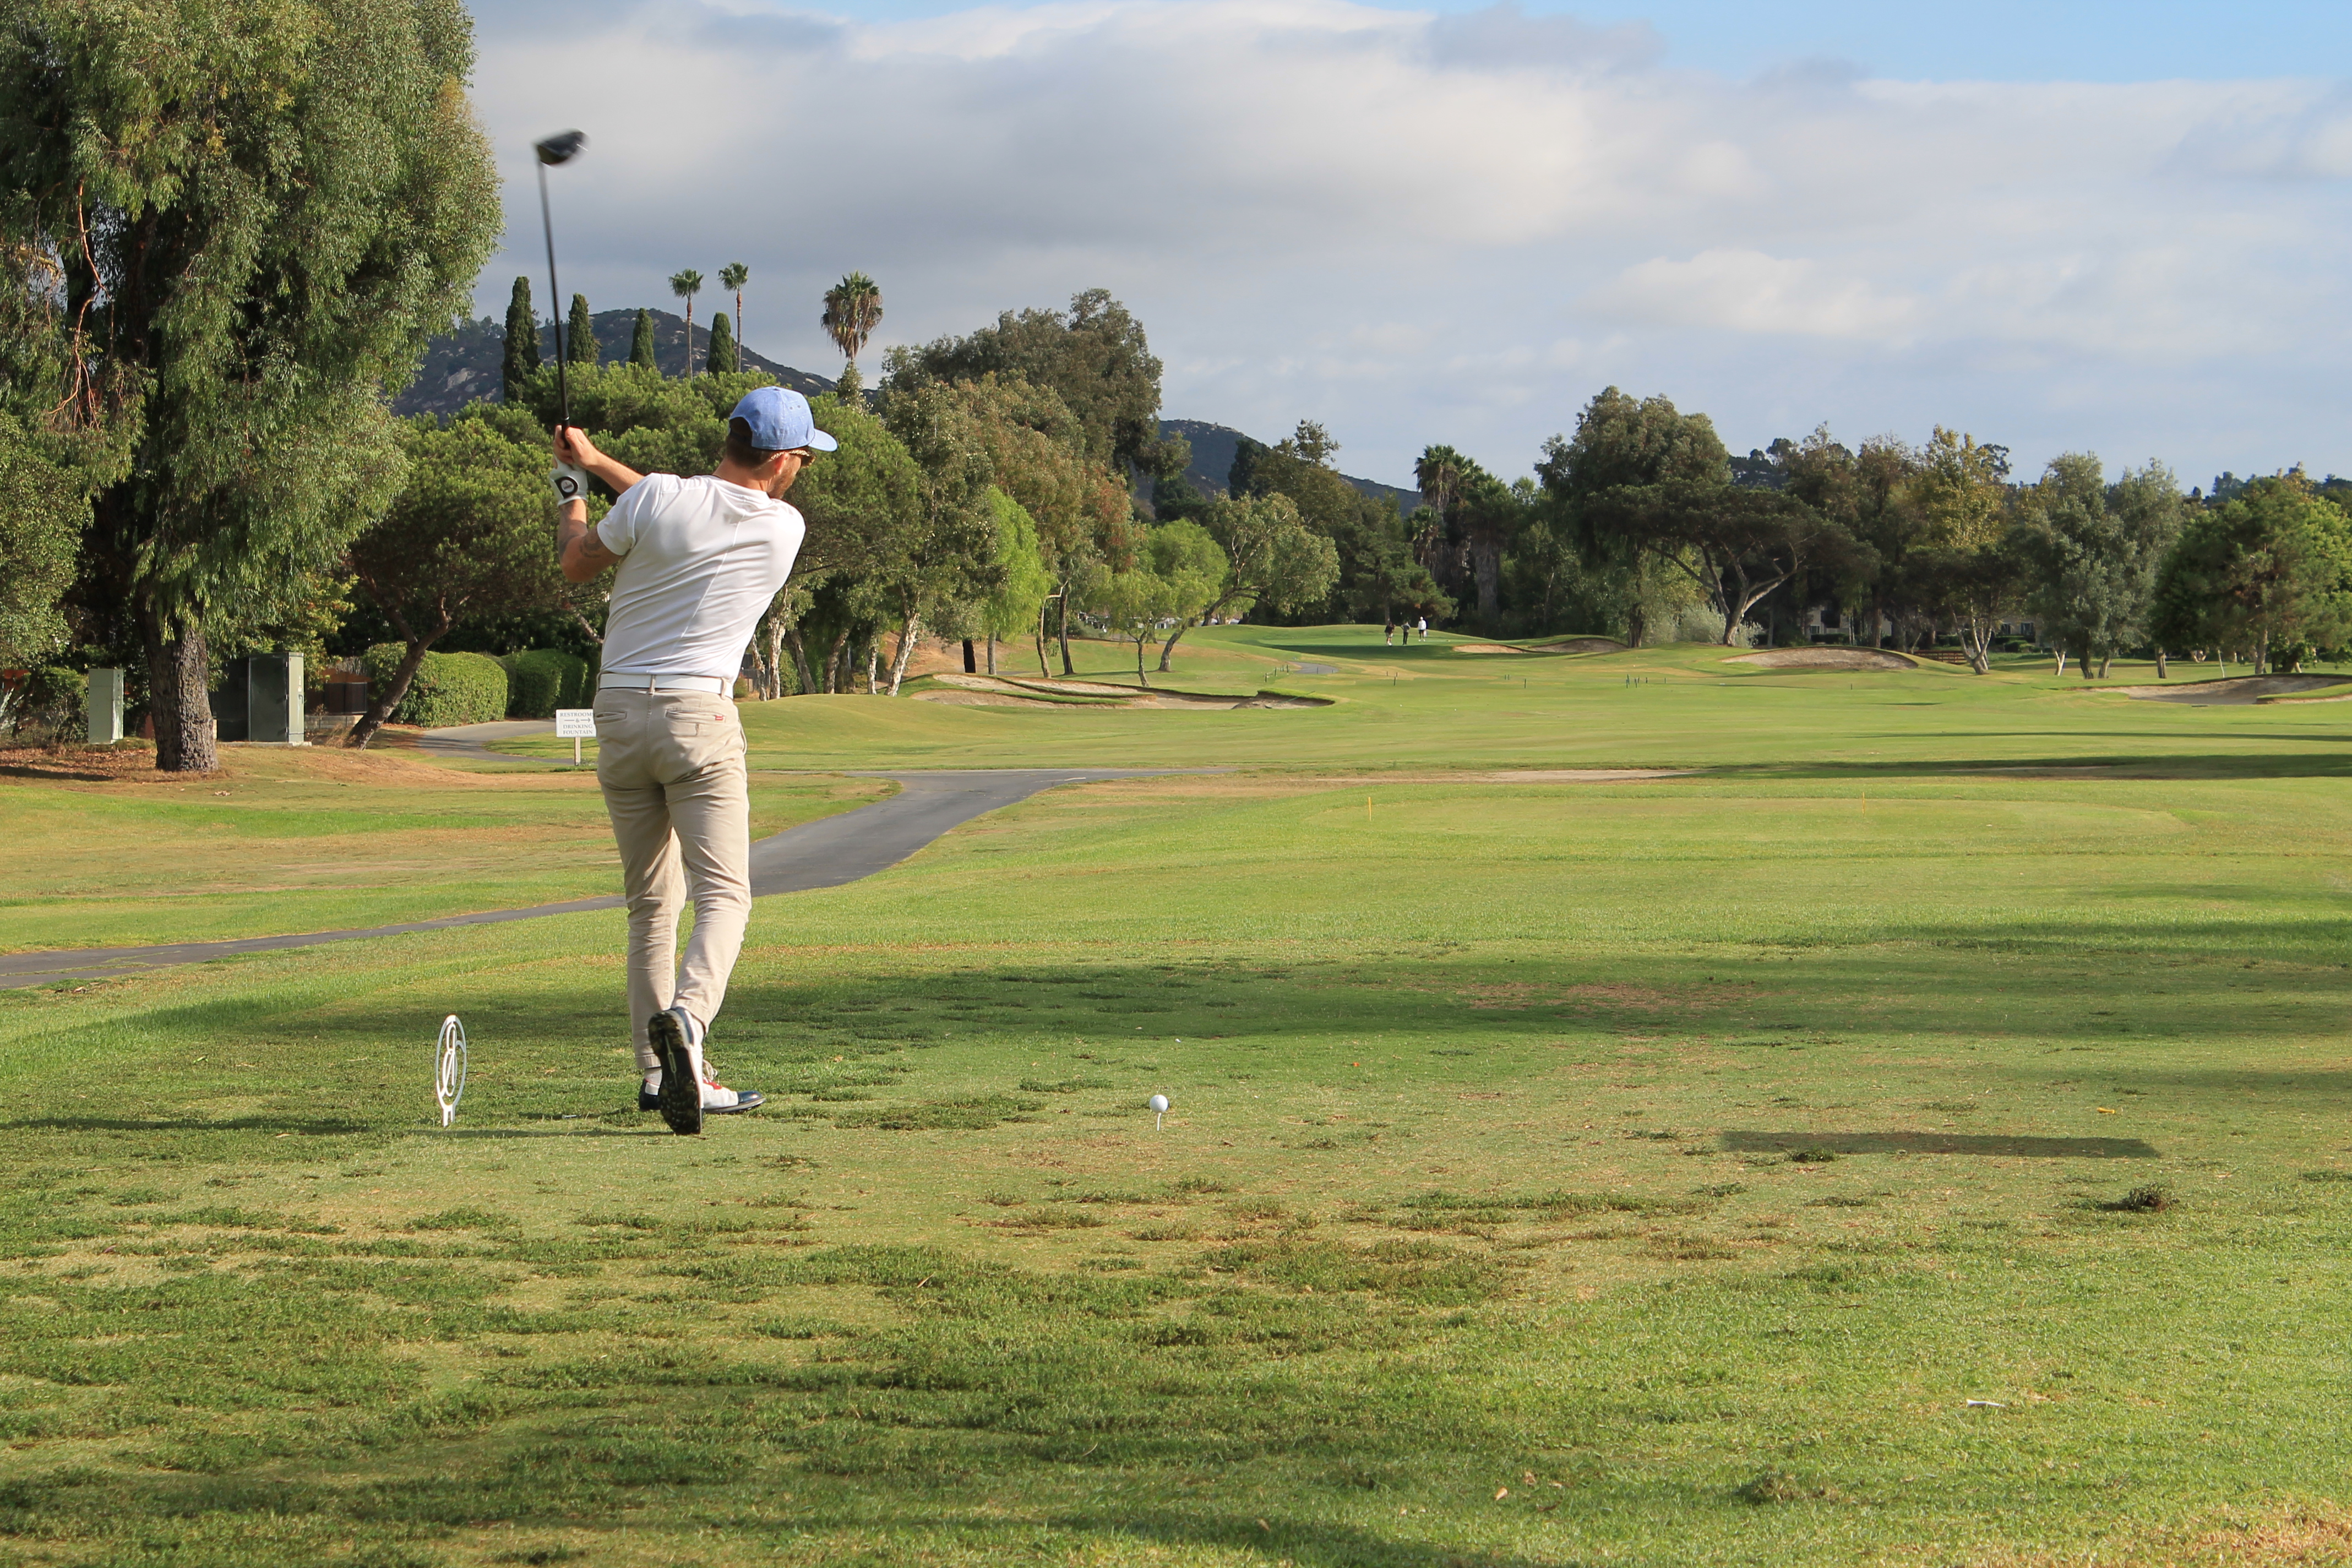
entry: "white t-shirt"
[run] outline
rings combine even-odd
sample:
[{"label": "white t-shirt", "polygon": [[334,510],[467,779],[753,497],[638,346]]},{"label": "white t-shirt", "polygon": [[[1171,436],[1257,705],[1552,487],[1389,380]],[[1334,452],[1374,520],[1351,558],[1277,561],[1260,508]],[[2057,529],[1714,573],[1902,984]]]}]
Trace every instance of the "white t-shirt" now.
[{"label": "white t-shirt", "polygon": [[622,557],[609,601],[602,670],[610,673],[735,677],[760,618],[786,581],[805,532],[804,521],[795,509],[761,492],[709,476],[651,474],[624,492],[597,529],[606,549]]}]

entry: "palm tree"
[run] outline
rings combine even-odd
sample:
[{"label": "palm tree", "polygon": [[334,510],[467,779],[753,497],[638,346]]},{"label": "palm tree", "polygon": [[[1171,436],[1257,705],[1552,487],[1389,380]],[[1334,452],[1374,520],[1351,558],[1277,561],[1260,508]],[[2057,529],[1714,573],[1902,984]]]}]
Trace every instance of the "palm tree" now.
[{"label": "palm tree", "polygon": [[737,308],[733,323],[736,341],[740,347],[745,342],[744,323],[741,293],[743,286],[750,275],[748,266],[737,261],[723,268],[719,276],[720,286],[733,292]]},{"label": "palm tree", "polygon": [[692,334],[693,297],[704,286],[705,280],[700,272],[688,268],[674,274],[668,280],[674,294],[686,300],[686,374],[690,378],[694,373],[694,362]]},{"label": "palm tree", "polygon": [[1414,470],[1417,487],[1424,500],[1443,515],[1461,493],[1467,472],[1466,460],[1450,446],[1433,445],[1427,447],[1416,462]]},{"label": "palm tree", "polygon": [[855,361],[883,317],[883,300],[876,281],[861,271],[853,271],[824,295],[824,307],[820,324],[844,354],[847,363],[842,379],[845,395],[854,394],[859,384]]}]

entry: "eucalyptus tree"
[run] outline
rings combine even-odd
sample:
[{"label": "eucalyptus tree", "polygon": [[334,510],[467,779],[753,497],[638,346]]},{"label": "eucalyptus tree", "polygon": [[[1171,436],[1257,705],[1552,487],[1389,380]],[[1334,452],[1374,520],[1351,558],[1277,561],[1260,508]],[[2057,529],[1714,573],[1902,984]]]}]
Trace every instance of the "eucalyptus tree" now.
[{"label": "eucalyptus tree", "polygon": [[862,385],[856,361],[883,318],[884,305],[877,283],[860,269],[848,274],[825,292],[820,324],[843,354],[846,363],[837,389],[845,398],[856,396]]},{"label": "eucalyptus tree", "polygon": [[2145,636],[2158,567],[2179,536],[2185,520],[2185,500],[2169,471],[2153,463],[2109,486],[2095,454],[2064,454],[2050,462],[2042,479],[2018,497],[2020,543],[2032,567],[2032,601],[2053,642],[2078,658],[2083,677],[2104,676],[2116,651]]},{"label": "eucalyptus tree", "polygon": [[488,418],[460,417],[443,429],[429,416],[408,423],[403,434],[411,459],[404,482],[383,516],[352,541],[348,560],[352,578],[404,643],[404,657],[388,680],[377,690],[346,744],[362,749],[400,703],[427,651],[459,623],[558,607],[566,601],[565,586],[551,552],[552,499],[546,483],[547,455],[535,428],[529,443],[509,438]]},{"label": "eucalyptus tree", "polygon": [[996,323],[962,337],[943,337],[919,348],[895,347],[886,358],[886,383],[893,388],[931,381],[975,381],[991,374],[1052,388],[1076,417],[1085,435],[1087,454],[1097,461],[1158,477],[1181,473],[1190,461],[1190,447],[1180,437],[1162,437],[1159,426],[1162,363],[1151,353],[1142,324],[1106,290],[1094,288],[1074,296],[1067,311],[1035,309],[1001,312]]},{"label": "eucalyptus tree", "polygon": [[992,487],[988,497],[996,530],[994,562],[1003,573],[1002,582],[980,602],[978,619],[986,641],[986,673],[996,675],[996,643],[1024,635],[1034,635],[1042,674],[1047,673],[1044,651],[1042,609],[1055,589],[1055,581],[1045,563],[1035,521],[1029,512],[1002,489]]},{"label": "eucalyptus tree", "polygon": [[1728,486],[1730,458],[1706,415],[1682,413],[1663,395],[1638,400],[1612,385],[1580,409],[1573,433],[1551,437],[1543,446],[1536,471],[1555,526],[1575,541],[1589,570],[1625,608],[1628,640],[1638,647],[1646,636],[1653,610],[1671,602],[1664,585],[1677,580],[1692,584],[1696,574],[1686,552],[1663,536],[1647,539],[1600,524],[1591,504],[1602,493],[1622,488],[1679,484],[1701,487]]},{"label": "eucalyptus tree", "polygon": [[694,347],[692,338],[694,298],[705,285],[703,275],[691,268],[672,274],[667,282],[674,295],[685,300],[685,374],[690,378],[695,373]]},{"label": "eucalyptus tree", "polygon": [[2336,647],[2352,640],[2352,520],[2298,471],[2245,481],[2226,502],[2193,511],[2156,574],[2148,627],[2161,647],[2243,650],[2256,674],[2263,673],[2276,648],[2304,642]]},{"label": "eucalyptus tree", "polygon": [[38,664],[65,640],[66,623],[58,607],[72,580],[80,539],[90,520],[90,502],[80,473],[47,455],[15,416],[0,410],[0,661],[16,668]]},{"label": "eucalyptus tree", "polygon": [[[1171,670],[1173,647],[1190,626],[1226,614],[1244,614],[1262,603],[1283,612],[1321,602],[1329,595],[1339,576],[1339,554],[1332,539],[1306,528],[1296,505],[1285,495],[1223,499],[1212,503],[1197,521],[1206,538],[1221,550],[1227,564],[1214,595],[1181,618],[1162,646],[1159,669]],[[1172,521],[1152,531],[1155,542],[1179,524]]]},{"label": "eucalyptus tree", "polygon": [[0,43],[0,291],[55,308],[19,315],[41,341],[13,342],[1,361],[12,376],[52,365],[49,385],[9,388],[10,402],[35,395],[86,458],[93,511],[83,554],[95,583],[129,608],[145,653],[160,769],[209,771],[215,759],[207,700],[207,616],[225,603],[247,612],[307,590],[399,489],[403,458],[384,395],[412,377],[427,337],[454,321],[502,226],[495,169],[464,89],[474,57],[469,20],[457,0],[280,0],[262,5],[216,0],[16,0]]},{"label": "eucalyptus tree", "polygon": [[1054,582],[1040,608],[1053,619],[1065,675],[1075,673],[1067,633],[1073,597],[1079,578],[1103,562],[1127,562],[1136,543],[1136,518],[1126,485],[1107,463],[1091,456],[1084,425],[1055,391],[1022,379],[986,374],[974,380],[943,384],[893,384],[892,396],[913,395],[928,384],[946,384],[946,395],[969,412],[972,434],[987,452],[994,484],[1023,507],[1035,524],[1040,561]]}]

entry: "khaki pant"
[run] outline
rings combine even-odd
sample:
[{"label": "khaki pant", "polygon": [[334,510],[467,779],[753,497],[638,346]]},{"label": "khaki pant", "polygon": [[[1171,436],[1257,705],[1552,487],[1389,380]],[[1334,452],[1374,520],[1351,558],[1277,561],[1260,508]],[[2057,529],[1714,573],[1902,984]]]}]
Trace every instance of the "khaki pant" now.
[{"label": "khaki pant", "polygon": [[[724,696],[692,692],[653,693],[615,688],[598,690],[593,707],[599,748],[597,772],[623,864],[629,931],[627,989],[631,1027],[641,1070],[660,1066],[647,1041],[646,1025],[654,1014],[678,1004],[707,1026],[719,1014],[750,915],[748,795],[744,737],[733,703]],[[696,921],[681,963],[677,955],[677,929],[683,902],[691,895]]]}]

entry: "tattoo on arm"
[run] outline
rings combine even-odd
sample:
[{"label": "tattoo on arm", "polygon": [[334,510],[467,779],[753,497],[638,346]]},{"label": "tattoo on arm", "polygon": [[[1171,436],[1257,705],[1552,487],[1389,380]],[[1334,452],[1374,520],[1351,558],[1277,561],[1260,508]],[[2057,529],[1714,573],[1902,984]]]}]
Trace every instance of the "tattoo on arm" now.
[{"label": "tattoo on arm", "polygon": [[558,540],[560,566],[568,582],[586,583],[619,562],[620,557],[605,548],[597,531],[587,522],[585,502],[574,501],[564,505],[560,518]]}]

